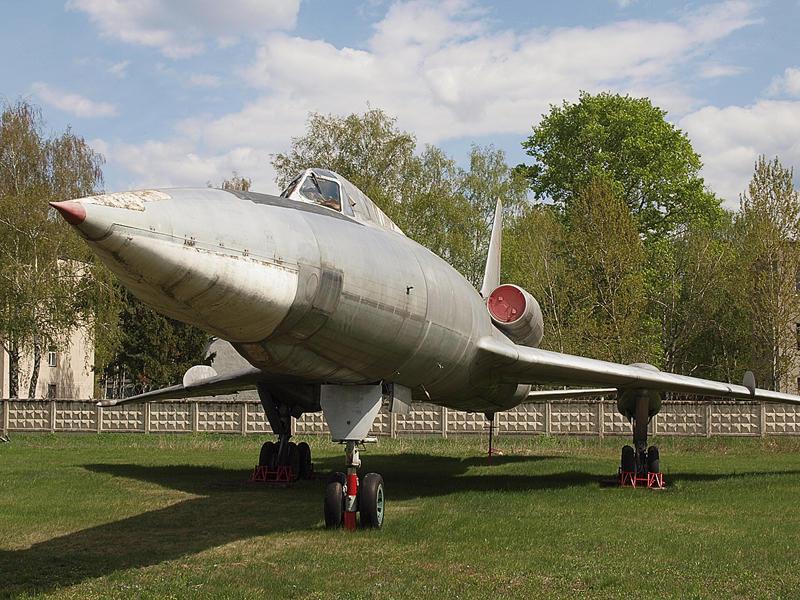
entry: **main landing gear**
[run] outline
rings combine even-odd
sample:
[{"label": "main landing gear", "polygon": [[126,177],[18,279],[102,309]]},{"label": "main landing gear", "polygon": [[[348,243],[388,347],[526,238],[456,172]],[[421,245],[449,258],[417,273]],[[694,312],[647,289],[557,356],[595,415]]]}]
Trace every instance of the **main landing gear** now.
[{"label": "main landing gear", "polygon": [[621,465],[618,476],[619,485],[623,487],[643,487],[659,489],[663,487],[663,476],[660,470],[659,452],[656,446],[647,447],[647,428],[650,418],[650,393],[646,390],[636,390],[635,407],[632,417],[634,447],[627,445],[622,448]]},{"label": "main landing gear", "polygon": [[297,444],[291,441],[291,416],[296,416],[291,406],[283,402],[278,402],[273,394],[265,387],[259,386],[258,390],[260,399],[273,432],[278,435],[278,442],[267,441],[263,444],[260,452],[258,466],[254,474],[254,481],[266,481],[283,482],[296,481],[301,478],[310,478],[313,474],[313,468],[310,447],[304,442]]}]

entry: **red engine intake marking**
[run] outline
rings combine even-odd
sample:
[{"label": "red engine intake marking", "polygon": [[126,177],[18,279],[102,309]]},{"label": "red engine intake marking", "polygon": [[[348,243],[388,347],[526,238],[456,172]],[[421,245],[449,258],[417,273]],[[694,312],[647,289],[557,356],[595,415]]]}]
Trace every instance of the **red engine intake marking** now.
[{"label": "red engine intake marking", "polygon": [[488,307],[491,315],[498,321],[506,323],[514,322],[524,313],[526,306],[526,301],[521,290],[511,285],[502,285],[494,290],[490,296],[488,302]]}]

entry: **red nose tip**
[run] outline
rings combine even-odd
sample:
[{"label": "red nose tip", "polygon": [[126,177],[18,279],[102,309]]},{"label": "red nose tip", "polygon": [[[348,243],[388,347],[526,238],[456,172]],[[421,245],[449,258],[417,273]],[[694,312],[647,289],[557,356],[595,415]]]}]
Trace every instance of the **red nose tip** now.
[{"label": "red nose tip", "polygon": [[50,205],[57,209],[67,222],[73,225],[80,225],[86,218],[86,212],[82,204],[72,201],[64,201],[62,202],[50,202]]}]

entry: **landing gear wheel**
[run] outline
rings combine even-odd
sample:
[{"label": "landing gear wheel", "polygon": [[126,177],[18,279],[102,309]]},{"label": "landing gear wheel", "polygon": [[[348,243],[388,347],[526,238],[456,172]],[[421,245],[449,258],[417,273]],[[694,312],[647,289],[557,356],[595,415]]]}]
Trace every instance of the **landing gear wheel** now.
[{"label": "landing gear wheel", "polygon": [[622,448],[622,456],[621,463],[622,471],[629,473],[636,472],[636,463],[635,452],[632,446],[627,445]]},{"label": "landing gear wheel", "polygon": [[304,479],[312,477],[312,464],[311,451],[309,445],[304,441],[297,445],[299,460],[299,476]]},{"label": "landing gear wheel", "polygon": [[647,464],[648,472],[653,473],[660,473],[660,467],[659,452],[656,446],[651,446],[647,451]]},{"label": "landing gear wheel", "polygon": [[275,451],[275,445],[272,441],[267,441],[262,445],[259,458],[258,466],[263,466],[270,467],[270,462]]},{"label": "landing gear wheel", "polygon": [[286,466],[291,467],[292,473],[292,481],[299,479],[300,473],[300,458],[297,446],[294,442],[288,442],[286,446],[281,462],[281,466]]},{"label": "landing gear wheel", "polygon": [[324,503],[324,512],[326,528],[331,529],[342,527],[344,520],[344,484],[346,480],[344,473],[336,472],[329,477],[325,492]]},{"label": "landing gear wheel", "polygon": [[369,473],[364,477],[361,485],[359,502],[360,506],[361,522],[362,527],[380,529],[383,523],[385,502],[383,481],[381,476],[376,473]]}]

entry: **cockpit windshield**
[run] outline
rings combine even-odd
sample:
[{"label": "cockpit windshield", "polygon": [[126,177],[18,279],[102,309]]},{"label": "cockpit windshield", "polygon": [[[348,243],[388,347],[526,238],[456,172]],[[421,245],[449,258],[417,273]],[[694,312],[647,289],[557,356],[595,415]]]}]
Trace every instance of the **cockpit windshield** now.
[{"label": "cockpit windshield", "polygon": [[317,177],[312,170],[300,188],[300,194],[304,197],[316,203],[333,209],[339,211],[341,210],[341,201],[338,183],[330,180]]},{"label": "cockpit windshield", "polygon": [[287,198],[293,198],[325,206],[337,211],[341,211],[342,205],[342,196],[339,183],[335,180],[320,175],[309,169],[292,181],[286,189],[282,192],[281,196]]}]

